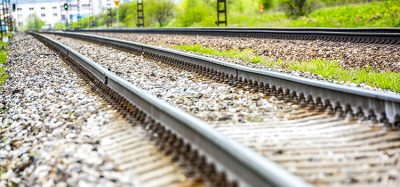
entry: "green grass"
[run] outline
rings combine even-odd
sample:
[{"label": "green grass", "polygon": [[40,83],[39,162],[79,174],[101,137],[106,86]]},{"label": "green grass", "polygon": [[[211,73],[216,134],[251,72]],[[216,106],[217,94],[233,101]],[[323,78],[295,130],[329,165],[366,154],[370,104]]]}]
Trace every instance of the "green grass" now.
[{"label": "green grass", "polygon": [[[294,20],[287,17],[280,5],[281,0],[272,0],[274,5],[272,9],[268,10],[261,14],[259,10],[258,0],[236,0],[228,4],[228,26],[231,27],[351,27],[400,27],[400,5],[399,0],[393,0],[366,2],[368,0],[316,0],[318,8],[313,10],[309,15]],[[174,15],[168,21],[165,26],[168,27],[216,27],[215,21],[217,16],[214,10],[216,1],[212,0],[208,1],[200,0],[182,0],[174,10]],[[136,4],[132,2],[122,4],[119,11],[120,22],[121,26],[128,27],[136,27]],[[145,11],[146,14],[145,19],[146,27],[159,27],[157,21],[157,14],[150,11]],[[102,28],[106,27],[106,20],[108,20],[108,13],[104,12],[94,17],[97,27]],[[81,19],[82,26],[86,28],[89,24],[89,17]],[[64,27],[64,23],[57,23],[57,29]],[[155,4],[149,5],[150,9],[154,9]],[[78,26],[75,21],[72,26]],[[114,15],[114,25],[116,21]],[[152,0],[153,3],[157,2]]]},{"label": "green grass", "polygon": [[291,64],[289,64],[288,69],[297,70],[303,72],[308,72],[323,76],[328,79],[348,82],[352,82],[358,84],[364,83],[371,86],[389,90],[396,92],[400,92],[400,73],[392,72],[377,72],[369,68],[351,69],[346,69],[342,67],[339,63],[335,61],[331,61],[323,59],[312,59],[314,60],[303,62],[298,62]]},{"label": "green grass", "polygon": [[5,82],[8,77],[6,70],[5,63],[7,59],[7,51],[6,47],[7,43],[4,42],[0,42],[0,92],[2,88],[2,86]]},{"label": "green grass", "polygon": [[288,18],[281,12],[267,12],[263,14],[246,15],[234,14],[229,16],[229,22],[230,26],[245,27],[400,27],[400,4],[398,0],[396,1],[377,2],[354,4],[343,6],[321,8],[314,11],[310,14],[304,17],[302,17],[296,20],[292,20]]},{"label": "green grass", "polygon": [[219,50],[205,47],[199,44],[194,45],[182,45],[170,46],[176,49],[217,56],[231,58],[253,63],[262,64],[267,66],[313,73],[313,74],[320,75],[328,79],[355,83],[359,84],[363,83],[371,86],[389,90],[396,92],[400,92],[400,73],[390,72],[376,72],[370,68],[348,69],[343,68],[338,62],[324,59],[314,59],[306,61],[299,61],[287,62],[282,60],[274,61],[270,60],[265,57],[256,55],[251,49],[239,50]]},{"label": "green grass", "polygon": [[296,27],[300,26],[311,27],[317,26],[330,27],[400,27],[400,1],[392,1],[390,2],[376,2],[365,4],[357,4],[345,6],[326,8],[314,11],[307,17],[295,20],[290,25]]}]

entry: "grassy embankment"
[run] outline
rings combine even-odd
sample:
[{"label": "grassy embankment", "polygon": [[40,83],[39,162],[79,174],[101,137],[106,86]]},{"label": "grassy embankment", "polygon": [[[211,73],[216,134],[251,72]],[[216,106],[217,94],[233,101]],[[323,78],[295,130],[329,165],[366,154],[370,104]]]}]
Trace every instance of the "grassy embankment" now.
[{"label": "grassy embankment", "polygon": [[243,51],[235,50],[219,50],[202,46],[202,45],[197,44],[195,45],[182,45],[172,46],[172,48],[204,54],[223,57],[231,58],[253,63],[262,64],[267,66],[292,70],[296,70],[302,72],[309,72],[318,75],[320,75],[327,79],[354,83],[359,84],[363,83],[371,86],[389,90],[396,92],[400,92],[400,86],[399,82],[400,78],[400,73],[388,72],[378,72],[368,68],[352,69],[345,69],[337,62],[324,59],[315,59],[307,61],[294,61],[288,62],[280,60],[276,61],[271,61],[265,57],[256,55],[251,49],[241,50]]},{"label": "grassy embankment", "polygon": [[[366,0],[318,0],[319,8],[312,11],[309,15],[301,17],[297,19],[291,19],[286,16],[279,4],[280,0],[273,1],[274,8],[267,10],[261,15],[259,9],[258,0],[236,0],[228,4],[228,26],[231,27],[400,27],[400,5],[399,0],[393,0],[366,2]],[[170,14],[163,27],[216,27],[215,22],[217,16],[215,11],[210,11],[215,9],[215,0],[183,0],[173,10],[171,16]],[[119,26],[124,27],[136,27],[136,3],[130,2],[121,5],[119,9]],[[147,2],[147,8],[145,12],[145,21],[146,27],[160,27],[157,21],[157,17],[159,10],[155,10],[159,5],[156,0]],[[106,22],[109,18],[107,13],[105,12],[94,17],[94,21],[98,27],[106,27]],[[85,17],[81,21],[82,28],[89,28],[89,17]],[[57,24],[56,29],[61,29],[65,27],[65,23],[61,22]],[[113,16],[113,25],[116,26],[116,16]],[[75,22],[73,22],[73,29],[79,25]],[[336,4],[341,6],[333,6],[332,2]],[[115,15],[115,9],[113,11]]]},{"label": "grassy embankment", "polygon": [[5,64],[5,63],[7,59],[7,51],[6,47],[7,43],[3,42],[0,42],[0,91],[2,90],[2,86],[5,82],[8,76],[7,75]]},{"label": "grassy embankment", "polygon": [[259,14],[251,16],[236,14],[229,17],[230,26],[247,27],[400,27],[400,2],[398,0],[394,1],[390,1],[366,3],[345,5],[346,6],[329,7],[321,8],[314,11],[310,14],[304,17],[294,20],[287,18],[284,13],[280,12]]},{"label": "grassy embankment", "polygon": [[[241,15],[230,16],[230,26],[245,26],[249,27],[266,26],[285,27],[289,26],[298,27],[400,27],[400,3],[397,1],[389,1],[385,2],[376,2],[360,4],[354,4],[346,6],[331,7],[323,8],[316,10],[306,17],[295,20],[290,20],[282,13],[278,13],[257,15],[250,17],[241,16]],[[212,55],[237,59],[249,62],[263,64],[268,66],[304,72],[308,72],[319,75],[331,80],[350,82],[358,84],[363,83],[371,86],[389,90],[396,92],[400,92],[400,73],[390,72],[378,72],[368,68],[352,69],[345,69],[337,62],[324,59],[315,59],[307,61],[287,62],[280,60],[276,61],[272,61],[262,56],[257,56],[251,49],[241,50],[229,50],[223,51],[205,47],[200,45],[181,45],[172,47],[177,49]]]}]

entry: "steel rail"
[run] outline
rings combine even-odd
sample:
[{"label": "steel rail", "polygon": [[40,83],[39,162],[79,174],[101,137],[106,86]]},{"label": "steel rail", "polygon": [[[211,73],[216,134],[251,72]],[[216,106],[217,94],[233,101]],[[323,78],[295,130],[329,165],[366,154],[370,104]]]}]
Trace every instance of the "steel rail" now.
[{"label": "steel rail", "polygon": [[136,86],[111,72],[65,45],[52,39],[37,33],[30,33],[41,41],[57,51],[69,60],[79,64],[94,75],[99,81],[122,96],[131,103],[178,136],[182,138],[196,149],[206,156],[207,160],[216,165],[218,170],[225,172],[229,178],[238,182],[240,186],[252,186],[256,187],[263,186],[283,186],[281,187],[294,186],[307,187],[312,186],[305,182],[301,179],[287,172],[274,163],[258,155],[252,151],[223,136],[212,129],[209,125],[194,117],[162,101]]},{"label": "steel rail", "polygon": [[142,29],[132,28],[120,28],[116,29],[84,29],[68,30],[66,31],[83,32],[104,32],[127,33],[161,34],[172,34],[195,35],[208,35],[215,36],[238,37],[270,38],[281,39],[304,40],[322,40],[327,41],[350,42],[362,43],[385,44],[391,44],[400,45],[400,29],[396,28],[317,28],[159,28],[146,28]]},{"label": "steel rail", "polygon": [[197,55],[183,52],[175,50],[152,46],[134,42],[93,35],[67,32],[46,32],[46,33],[66,36],[100,43],[137,52],[155,56],[165,59],[171,59],[185,67],[199,68],[205,72],[209,72],[217,76],[227,78],[234,82],[240,81],[249,83],[249,84],[271,90],[281,95],[292,98],[297,98],[306,102],[318,105],[322,105],[326,108],[331,108],[341,110],[347,113],[364,116],[370,118],[375,118],[380,121],[390,125],[394,128],[398,128],[400,121],[400,95],[386,93],[360,88],[352,87],[298,77],[281,73],[251,68]]}]

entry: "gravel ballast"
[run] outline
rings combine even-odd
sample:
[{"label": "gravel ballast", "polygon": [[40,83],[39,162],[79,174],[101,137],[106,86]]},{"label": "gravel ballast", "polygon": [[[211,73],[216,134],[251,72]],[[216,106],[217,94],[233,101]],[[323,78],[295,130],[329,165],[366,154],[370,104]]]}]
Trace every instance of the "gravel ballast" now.
[{"label": "gravel ballast", "polygon": [[[0,95],[0,187],[7,186],[137,186],[143,184],[152,184],[152,186],[165,186],[172,181],[174,185],[183,183],[190,186],[181,169],[173,164],[169,158],[163,156],[144,133],[143,129],[135,128],[126,120],[110,105],[97,95],[86,82],[82,79],[52,51],[31,36],[23,34],[17,34],[10,45],[8,65],[9,73],[9,79]],[[113,159],[128,151],[116,142],[106,146],[112,142],[121,138],[125,141],[138,142],[147,146],[142,152],[148,151],[150,156],[158,158],[163,163],[145,162],[139,159],[130,160],[120,164]],[[162,170],[165,174],[157,180],[148,177]],[[150,165],[154,170],[146,171],[140,170],[140,167],[148,168]],[[166,174],[164,168],[168,166],[175,168]],[[135,165],[123,170],[124,164]],[[124,136],[117,134],[124,128]]]},{"label": "gravel ballast", "polygon": [[[283,112],[287,106],[282,105],[273,97],[268,97],[263,93],[255,93],[248,90],[232,87],[226,84],[214,81],[191,72],[185,71],[165,65],[161,62],[156,62],[134,54],[108,47],[80,40],[52,35],[48,35],[67,45],[100,64],[122,77],[152,94],[174,105],[187,111],[208,122],[217,122],[221,121],[230,122],[246,122],[271,120],[275,119],[280,121],[282,114],[278,112]],[[278,110],[282,107],[282,111]]]},{"label": "gravel ballast", "polygon": [[0,96],[3,107],[0,119],[1,124],[0,161],[2,174],[0,186],[10,186],[14,183],[23,186],[65,186],[69,185],[76,186],[82,186],[86,184],[95,184],[99,183],[106,184],[114,183],[110,179],[98,177],[110,168],[107,164],[105,156],[98,151],[99,147],[95,132],[107,122],[115,120],[115,116],[109,115],[113,110],[109,107],[104,107],[100,98],[93,95],[83,81],[52,51],[29,35],[16,35],[10,47],[8,64],[9,72],[9,78]]},{"label": "gravel ballast", "polygon": [[[212,55],[197,53],[195,52],[185,51],[183,52],[205,56],[211,58],[217,59],[225,62],[232,63],[253,68],[269,71],[288,74],[293,76],[300,77],[322,81],[337,84],[353,87],[366,89],[371,90],[393,94],[398,94],[397,92],[390,90],[372,86],[364,83],[358,83],[348,82],[340,80],[326,78],[321,75],[315,74],[308,72],[296,71],[298,70],[285,69],[281,67],[275,66],[269,66],[262,64],[249,62],[238,59],[231,58]],[[103,35],[107,37],[115,38],[119,38],[125,40],[135,41],[138,34],[130,34],[124,35],[117,33],[86,33],[89,34],[94,34]],[[167,47],[173,44],[167,44],[159,42],[150,42],[149,44],[155,45],[159,45],[162,47]],[[150,38],[154,35],[146,35]],[[139,38],[139,40],[145,40],[144,38]],[[165,35],[166,38],[171,35]],[[154,36],[159,36],[158,34]],[[131,37],[135,35],[136,37]],[[188,35],[184,37],[189,37]],[[305,42],[304,40],[300,42]],[[167,43],[170,41],[166,41]],[[140,41],[145,42],[147,41]],[[191,36],[194,37],[196,36]],[[183,44],[185,43],[180,43]]]},{"label": "gravel ballast", "polygon": [[133,54],[120,50],[80,40],[52,35],[47,35],[69,46],[127,80],[175,106],[180,108],[207,122],[219,132],[279,164],[289,171],[318,186],[355,186],[359,185],[386,186],[397,183],[400,179],[400,172],[397,168],[399,156],[398,147],[399,142],[392,138],[398,138],[398,133],[388,130],[381,124],[362,122],[350,118],[339,118],[293,103],[288,103],[260,92],[254,92],[248,87],[233,87],[187,71],[169,66],[161,62],[150,60],[142,56]]},{"label": "gravel ballast", "polygon": [[338,61],[344,68],[350,68],[371,67],[378,71],[387,71],[400,72],[400,49],[398,45],[381,45],[345,42],[331,42],[316,40],[311,41],[299,40],[260,39],[256,38],[223,37],[205,36],[175,35],[149,34],[119,33],[109,33],[91,32],[87,34],[92,34],[116,38],[138,42],[155,45],[165,46],[178,45],[187,45],[200,44],[204,46],[222,50],[236,49],[240,50],[249,49],[253,49],[256,54],[264,56],[273,60],[281,59],[287,61],[300,61],[319,58]]}]

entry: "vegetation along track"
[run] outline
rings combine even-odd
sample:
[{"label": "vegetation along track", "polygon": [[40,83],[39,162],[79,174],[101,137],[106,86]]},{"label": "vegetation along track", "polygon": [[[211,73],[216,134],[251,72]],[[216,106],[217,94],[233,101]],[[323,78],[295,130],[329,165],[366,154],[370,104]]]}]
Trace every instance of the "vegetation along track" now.
[{"label": "vegetation along track", "polygon": [[[89,80],[100,89],[102,94],[117,106],[126,118],[134,122],[139,122],[147,133],[151,134],[161,149],[187,170],[187,175],[212,186],[310,186],[300,179],[288,173],[273,163],[260,157],[251,151],[222,136],[214,131],[205,124],[197,119],[149,95],[142,90],[112,73],[98,64],[94,63],[70,48],[58,42],[39,34],[31,33],[41,41],[57,51],[69,61],[73,63],[80,72]],[[110,137],[116,142],[129,144],[128,149],[136,148],[135,143],[125,140],[123,136],[119,137],[117,133],[116,137]],[[129,153],[120,157],[128,160],[136,156],[135,151],[125,150]],[[119,127],[116,124],[117,132],[129,131],[124,127]],[[118,144],[110,146],[114,149],[118,149]],[[152,169],[150,165],[148,169]]]},{"label": "vegetation along track", "polygon": [[327,41],[350,42],[362,43],[381,44],[391,44],[400,45],[400,29],[394,28],[381,28],[375,29],[363,28],[359,29],[341,28],[225,28],[221,29],[207,28],[177,28],[155,29],[149,29],[85,29],[71,30],[69,31],[86,32],[107,32],[130,33],[159,34],[173,34],[196,35],[222,36],[229,37],[243,37],[266,38],[298,40],[322,40]]},{"label": "vegetation along track", "polygon": [[[398,128],[399,100],[398,96],[365,90],[329,84],[246,68],[206,58],[151,46],[100,37],[67,33],[61,33],[65,35],[98,42],[138,53],[166,63],[175,67],[193,71],[211,78],[245,89],[250,89],[254,92],[261,93],[278,98],[277,111],[263,113],[269,121],[244,123],[210,121],[212,126],[222,133],[280,164],[290,171],[317,185],[341,184],[370,185],[385,185],[399,182],[399,136],[398,131],[392,130]],[[353,119],[366,119],[379,120],[386,124],[388,128],[368,122],[360,122]],[[342,118],[337,118],[327,114],[335,111]],[[378,107],[387,102],[390,104],[385,107]],[[279,114],[284,117],[280,118],[275,116]],[[392,112],[392,117],[387,116]],[[97,49],[103,51],[106,49]],[[127,72],[118,72],[124,74]]]}]

